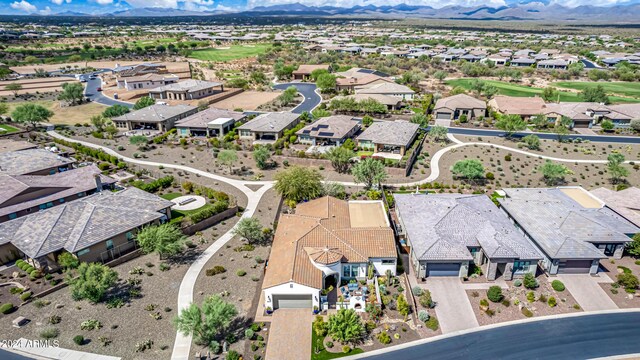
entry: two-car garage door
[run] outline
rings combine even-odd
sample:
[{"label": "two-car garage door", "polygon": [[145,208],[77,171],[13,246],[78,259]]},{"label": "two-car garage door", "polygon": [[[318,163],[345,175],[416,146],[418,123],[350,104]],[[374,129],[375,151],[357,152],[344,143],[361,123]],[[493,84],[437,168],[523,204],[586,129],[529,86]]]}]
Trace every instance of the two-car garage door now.
[{"label": "two-car garage door", "polygon": [[274,311],[275,309],[294,308],[312,308],[312,295],[273,295]]},{"label": "two-car garage door", "polygon": [[460,263],[427,263],[427,277],[448,276],[459,276],[460,269],[461,265]]},{"label": "two-car garage door", "polygon": [[592,261],[593,260],[567,260],[559,262],[558,274],[574,274],[589,273]]}]

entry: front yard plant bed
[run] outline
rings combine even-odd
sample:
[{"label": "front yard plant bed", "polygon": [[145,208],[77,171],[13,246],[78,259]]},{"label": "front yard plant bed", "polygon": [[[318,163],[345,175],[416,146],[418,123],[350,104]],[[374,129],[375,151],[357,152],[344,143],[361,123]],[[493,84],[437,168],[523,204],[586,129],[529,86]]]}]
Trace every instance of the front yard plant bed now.
[{"label": "front yard plant bed", "polygon": [[312,338],[311,345],[312,343],[311,358],[313,360],[328,360],[333,359],[359,354],[364,352],[361,348],[357,347],[351,347],[350,351],[346,353],[342,352],[342,346],[338,343],[334,343],[333,348],[327,350],[326,343],[331,341],[329,337],[322,339],[316,335],[312,328]]},{"label": "front yard plant bed", "polygon": [[534,289],[528,289],[521,285],[516,287],[514,283],[521,284],[517,281],[508,281],[508,289],[502,289],[502,300],[497,302],[490,301],[487,294],[487,290],[482,289],[466,291],[478,322],[481,326],[526,318],[577,312],[582,311],[575,300],[567,290],[559,291],[554,290],[549,279],[540,275],[537,279],[539,286]]},{"label": "front yard plant bed", "polygon": [[[602,283],[600,285],[603,289],[619,308],[640,308],[640,290],[633,293],[626,292],[625,288],[615,283]],[[610,277],[615,282],[617,275],[626,272],[630,273],[636,276],[640,276],[640,265],[636,264],[637,259],[630,256],[625,256],[621,259],[614,260],[612,259],[602,260],[600,265],[606,269],[606,275]]]},{"label": "front yard plant bed", "polygon": [[12,301],[15,305],[21,303],[20,297],[23,292],[29,292],[33,295],[36,295],[50,289],[55,286],[63,282],[64,277],[61,271],[47,274],[34,274],[34,276],[21,269],[16,266],[12,266],[0,271],[0,283],[12,282],[21,284],[26,290],[22,291],[16,285],[0,286],[0,300],[2,303]]}]

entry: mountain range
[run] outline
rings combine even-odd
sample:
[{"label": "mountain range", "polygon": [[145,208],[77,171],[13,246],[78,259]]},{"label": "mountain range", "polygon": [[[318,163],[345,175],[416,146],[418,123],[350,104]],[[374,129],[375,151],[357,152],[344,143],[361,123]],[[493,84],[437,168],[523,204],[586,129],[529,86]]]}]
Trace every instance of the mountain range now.
[{"label": "mountain range", "polygon": [[[640,18],[640,4],[620,5],[604,7],[585,5],[572,8],[556,4],[551,4],[539,1],[525,0],[506,6],[497,7],[481,6],[448,6],[441,8],[435,8],[428,6],[402,4],[394,6],[379,6],[371,5],[346,8],[330,6],[309,6],[298,3],[257,7],[239,12],[207,11],[202,12],[176,9],[150,7],[128,9],[105,14],[99,16],[120,17],[176,17],[209,16],[227,14],[235,14],[239,16],[280,17],[346,17],[399,19],[408,18],[475,20],[568,20],[588,22],[628,22],[637,23]],[[96,16],[75,12],[64,12],[52,16]]]}]

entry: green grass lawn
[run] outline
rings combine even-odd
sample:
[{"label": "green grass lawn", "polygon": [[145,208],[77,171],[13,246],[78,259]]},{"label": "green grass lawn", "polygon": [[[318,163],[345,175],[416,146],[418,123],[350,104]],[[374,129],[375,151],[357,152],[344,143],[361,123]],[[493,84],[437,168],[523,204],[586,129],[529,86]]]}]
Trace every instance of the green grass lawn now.
[{"label": "green grass lawn", "polygon": [[190,57],[193,58],[205,61],[216,61],[223,62],[255,56],[265,53],[269,45],[267,44],[258,44],[254,45],[233,45],[228,49],[217,49],[213,48],[196,50],[191,53]]},{"label": "green grass lawn", "polygon": [[[171,209],[171,223],[178,223],[182,221],[186,217],[192,214],[205,209],[213,207],[213,205],[207,202],[205,205],[197,209],[193,210],[177,210]],[[171,200],[184,195],[181,193],[170,193],[168,194],[160,195],[160,197],[166,200]]]},{"label": "green grass lawn", "polygon": [[372,151],[366,151],[360,150],[362,151],[357,151],[356,155],[359,157],[366,156],[371,156],[375,153]]},{"label": "green grass lawn", "polygon": [[[314,332],[312,328],[312,339],[311,360],[328,360],[333,359],[359,354],[365,352],[359,348],[353,348],[350,352],[346,353],[341,352],[335,353],[329,352],[324,348],[324,344],[321,345],[321,351],[316,354],[315,350],[315,346],[319,339],[316,335],[315,330]],[[340,347],[340,343],[334,343],[334,347]]]},{"label": "green grass lawn", "polygon": [[607,93],[615,94],[625,96],[631,97],[640,98],[640,82],[556,82],[552,84],[558,87],[579,90],[584,90],[585,88],[600,85],[604,88]]},{"label": "green grass lawn", "polygon": [[[498,90],[499,94],[507,96],[522,97],[529,97],[540,96],[544,89],[530,87],[501,81],[489,80],[480,80],[488,84],[495,86]],[[467,78],[446,81],[447,85],[454,87],[460,86],[466,90],[471,90],[474,79]],[[578,102],[582,101],[578,93],[563,91],[559,91],[560,95],[559,100],[562,102]],[[640,102],[640,99],[636,99],[616,96],[609,96],[612,103],[635,103]]]},{"label": "green grass lawn", "polygon": [[14,127],[8,125],[2,124],[0,124],[0,129],[3,129],[1,130],[0,131],[0,135],[3,134],[7,134],[16,132],[20,131],[20,130]]}]

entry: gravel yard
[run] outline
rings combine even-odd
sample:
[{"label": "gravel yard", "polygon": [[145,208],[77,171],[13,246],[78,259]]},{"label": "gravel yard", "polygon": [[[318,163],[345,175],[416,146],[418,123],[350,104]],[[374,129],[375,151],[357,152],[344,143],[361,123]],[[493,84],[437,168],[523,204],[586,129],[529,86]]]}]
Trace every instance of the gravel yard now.
[{"label": "gravel yard", "polygon": [[[620,308],[636,308],[640,307],[640,298],[638,293],[632,294],[627,293],[623,287],[608,283],[601,283],[600,285],[615,303]],[[615,260],[605,260],[601,261],[601,267],[605,268],[609,277],[614,281],[616,281],[616,275],[623,272],[627,269],[631,271],[636,276],[640,275],[640,265],[636,264],[636,259],[630,256],[626,256],[621,259]]]}]

